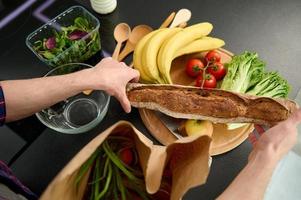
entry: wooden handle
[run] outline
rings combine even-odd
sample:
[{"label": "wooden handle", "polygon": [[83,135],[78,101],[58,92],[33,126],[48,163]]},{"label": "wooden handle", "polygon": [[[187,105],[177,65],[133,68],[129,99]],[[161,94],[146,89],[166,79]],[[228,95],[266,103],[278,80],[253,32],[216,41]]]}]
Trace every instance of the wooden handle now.
[{"label": "wooden handle", "polygon": [[119,53],[118,58],[118,59],[116,60],[121,61],[134,50],[134,47],[130,41],[127,41],[127,42],[124,48],[120,54]]},{"label": "wooden handle", "polygon": [[174,19],[174,18],[176,14],[175,12],[172,12],[165,20],[160,26],[159,29],[165,28],[169,26]]},{"label": "wooden handle", "polygon": [[94,91],[92,90],[86,90],[82,92],[84,93],[82,94],[89,95]]},{"label": "wooden handle", "polygon": [[120,51],[122,42],[118,42],[114,50],[112,57],[113,59],[118,60],[118,58]]}]

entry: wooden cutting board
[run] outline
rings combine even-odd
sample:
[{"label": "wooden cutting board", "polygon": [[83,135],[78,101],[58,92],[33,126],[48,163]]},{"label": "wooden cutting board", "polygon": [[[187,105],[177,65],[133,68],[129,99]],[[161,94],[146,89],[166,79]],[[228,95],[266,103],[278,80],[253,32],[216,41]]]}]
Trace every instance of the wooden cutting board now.
[{"label": "wooden cutting board", "polygon": [[[210,149],[210,155],[216,155],[221,154],[231,150],[238,146],[247,139],[249,133],[253,131],[253,125],[249,124],[234,130],[227,130],[226,124],[214,124],[214,129],[212,137],[212,141]],[[175,135],[168,129],[166,125],[154,111],[145,109],[138,109],[143,122],[152,135],[161,143],[164,145],[168,145],[177,139]],[[185,72],[185,65],[187,61],[191,58],[203,58],[204,53],[199,54],[195,54],[182,56],[174,60],[172,64],[171,71],[171,76],[173,83],[183,85],[194,85],[195,79],[188,77]],[[219,49],[222,58],[221,61],[223,63],[228,63],[232,58],[233,54],[225,49]],[[178,122],[180,127],[180,119],[173,119]]]}]

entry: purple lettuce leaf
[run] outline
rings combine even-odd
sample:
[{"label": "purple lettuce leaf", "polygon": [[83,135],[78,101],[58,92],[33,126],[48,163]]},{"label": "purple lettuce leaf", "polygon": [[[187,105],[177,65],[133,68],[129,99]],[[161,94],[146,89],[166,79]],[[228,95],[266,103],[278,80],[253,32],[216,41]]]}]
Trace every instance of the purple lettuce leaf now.
[{"label": "purple lettuce leaf", "polygon": [[78,40],[82,38],[88,34],[87,32],[79,30],[76,30],[72,32],[68,35],[68,38],[71,40]]},{"label": "purple lettuce leaf", "polygon": [[45,43],[46,48],[50,50],[56,47],[56,41],[55,37],[51,37],[47,39]]}]

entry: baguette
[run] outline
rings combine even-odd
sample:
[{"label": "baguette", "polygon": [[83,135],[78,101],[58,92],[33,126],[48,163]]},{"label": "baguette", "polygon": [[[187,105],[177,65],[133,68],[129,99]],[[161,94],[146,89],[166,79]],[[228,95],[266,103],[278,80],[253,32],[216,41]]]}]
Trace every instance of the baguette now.
[{"label": "baguette", "polygon": [[154,85],[150,84],[134,84],[132,83],[127,85],[127,95],[133,107],[150,109],[159,111],[174,118],[209,120],[218,123],[253,123],[265,125],[273,125],[287,119],[299,106],[293,101],[285,99],[277,99],[240,94],[218,89],[202,89],[195,87],[176,85],[162,85],[158,84]]}]

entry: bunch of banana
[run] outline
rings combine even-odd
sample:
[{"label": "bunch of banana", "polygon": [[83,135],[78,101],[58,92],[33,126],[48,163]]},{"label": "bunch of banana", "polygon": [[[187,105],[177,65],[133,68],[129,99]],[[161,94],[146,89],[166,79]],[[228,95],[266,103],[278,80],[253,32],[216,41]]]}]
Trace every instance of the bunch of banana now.
[{"label": "bunch of banana", "polygon": [[185,28],[169,28],[159,29],[152,32],[143,37],[136,46],[133,57],[134,61],[134,66],[140,73],[142,82],[147,83],[165,83],[172,84],[172,81],[170,77],[170,71],[172,60],[177,57],[186,54],[210,50],[218,48],[224,45],[224,41],[216,38],[208,37],[207,36],[211,31],[213,27],[210,23],[201,23]]}]

